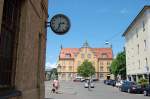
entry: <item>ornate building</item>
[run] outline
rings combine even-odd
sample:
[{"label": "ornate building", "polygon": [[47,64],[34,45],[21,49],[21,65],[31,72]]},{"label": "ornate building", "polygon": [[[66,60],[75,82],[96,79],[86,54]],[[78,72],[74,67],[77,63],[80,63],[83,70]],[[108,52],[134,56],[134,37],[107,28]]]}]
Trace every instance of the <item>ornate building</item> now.
[{"label": "ornate building", "polygon": [[44,75],[45,59],[46,39],[45,22],[47,21],[48,13],[48,0],[0,0],[0,99],[44,99]]},{"label": "ornate building", "polygon": [[110,77],[110,74],[109,67],[112,61],[113,57],[112,48],[91,48],[87,42],[85,42],[81,48],[61,48],[61,49],[58,62],[58,68],[57,66],[59,78],[61,80],[72,80],[79,76],[77,73],[77,69],[79,65],[81,65],[83,61],[87,59],[88,60],[93,63],[94,68],[95,66],[96,74],[92,77],[99,79],[106,79]]}]

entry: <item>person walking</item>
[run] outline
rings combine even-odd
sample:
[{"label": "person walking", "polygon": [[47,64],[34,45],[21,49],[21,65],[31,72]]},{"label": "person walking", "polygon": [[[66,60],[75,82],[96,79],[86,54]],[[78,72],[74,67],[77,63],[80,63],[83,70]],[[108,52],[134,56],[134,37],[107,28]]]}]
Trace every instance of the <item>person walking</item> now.
[{"label": "person walking", "polygon": [[59,85],[60,87],[58,79],[55,79],[53,82],[55,88],[55,92],[58,93]]},{"label": "person walking", "polygon": [[91,83],[89,78],[88,83],[88,89],[90,92],[90,86],[91,88],[90,83]]}]

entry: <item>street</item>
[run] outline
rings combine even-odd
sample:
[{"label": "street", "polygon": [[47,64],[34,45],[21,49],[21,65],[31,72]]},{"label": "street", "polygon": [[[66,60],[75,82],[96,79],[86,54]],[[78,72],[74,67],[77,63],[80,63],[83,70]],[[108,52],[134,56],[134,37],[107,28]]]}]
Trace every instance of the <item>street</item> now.
[{"label": "street", "polygon": [[149,97],[142,96],[144,95],[142,94],[130,94],[122,92],[121,92],[116,88],[111,86],[105,85],[101,82],[96,82],[95,84],[95,88],[92,88],[89,92],[87,88],[84,88],[84,83],[79,82],[63,81],[60,82],[61,88],[59,90],[59,94],[51,93],[51,90],[52,86],[51,82],[47,81],[45,83],[45,99],[149,99]]}]

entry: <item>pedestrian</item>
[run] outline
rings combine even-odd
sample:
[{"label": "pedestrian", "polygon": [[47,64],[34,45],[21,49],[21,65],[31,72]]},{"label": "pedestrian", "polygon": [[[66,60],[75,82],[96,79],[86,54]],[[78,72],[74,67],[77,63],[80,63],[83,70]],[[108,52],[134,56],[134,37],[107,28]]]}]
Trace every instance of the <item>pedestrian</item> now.
[{"label": "pedestrian", "polygon": [[51,92],[54,93],[55,93],[56,89],[55,88],[54,82],[53,81],[52,88]]},{"label": "pedestrian", "polygon": [[88,81],[88,90],[90,90],[90,78]]},{"label": "pedestrian", "polygon": [[58,79],[55,79],[53,82],[55,88],[55,92],[58,93],[59,85],[60,87]]}]

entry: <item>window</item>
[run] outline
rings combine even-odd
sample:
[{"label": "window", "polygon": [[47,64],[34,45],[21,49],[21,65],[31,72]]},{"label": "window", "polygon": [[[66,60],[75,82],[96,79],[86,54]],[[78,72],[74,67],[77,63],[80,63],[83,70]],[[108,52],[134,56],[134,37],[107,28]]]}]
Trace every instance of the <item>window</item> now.
[{"label": "window", "polygon": [[100,71],[103,71],[103,66],[101,66],[100,69]]},{"label": "window", "polygon": [[84,58],[85,57],[84,54],[81,54],[81,58]]},{"label": "window", "polygon": [[143,28],[143,33],[145,30],[145,24],[144,20],[142,24]]},{"label": "window", "polygon": [[110,69],[111,68],[107,67],[107,71],[110,71]]},{"label": "window", "polygon": [[103,65],[103,62],[100,62],[100,66]]},{"label": "window", "polygon": [[103,79],[104,78],[104,74],[100,74],[100,79]]},{"label": "window", "polygon": [[71,58],[71,54],[69,53],[67,53],[65,57],[67,58]]},{"label": "window", "polygon": [[144,46],[145,50],[147,45],[146,44],[146,40],[144,40]]},{"label": "window", "polygon": [[145,65],[148,66],[148,61],[146,57],[145,60]]},{"label": "window", "polygon": [[72,66],[73,66],[73,61],[70,61],[69,65]]},{"label": "window", "polygon": [[136,29],[136,36],[138,39],[138,29]]},{"label": "window", "polygon": [[63,60],[63,66],[67,65],[66,64],[65,60],[64,62]]},{"label": "window", "polygon": [[139,63],[139,70],[140,68],[140,60],[138,61]]},{"label": "window", "polygon": [[110,64],[110,62],[107,62],[108,67]]},{"label": "window", "polygon": [[138,53],[139,55],[139,43],[137,46]]},{"label": "window", "polygon": [[69,67],[69,71],[72,71],[72,67],[70,65]]},{"label": "window", "polygon": [[66,67],[64,66],[62,66],[63,71],[65,71]]},{"label": "window", "polygon": [[80,60],[79,62],[78,60],[78,66],[82,65],[81,64]]},{"label": "window", "polygon": [[91,58],[91,54],[88,54],[88,58]]},{"label": "window", "polygon": [[15,84],[15,73],[17,56],[18,38],[19,33],[20,29],[20,25],[21,7],[21,0],[4,0],[3,12],[2,19],[0,35],[0,84],[1,88],[5,87],[13,87]]},{"label": "window", "polygon": [[101,56],[101,58],[108,58],[107,54],[106,53],[102,53]]},{"label": "window", "polygon": [[74,54],[75,59],[77,56],[77,54]]}]

